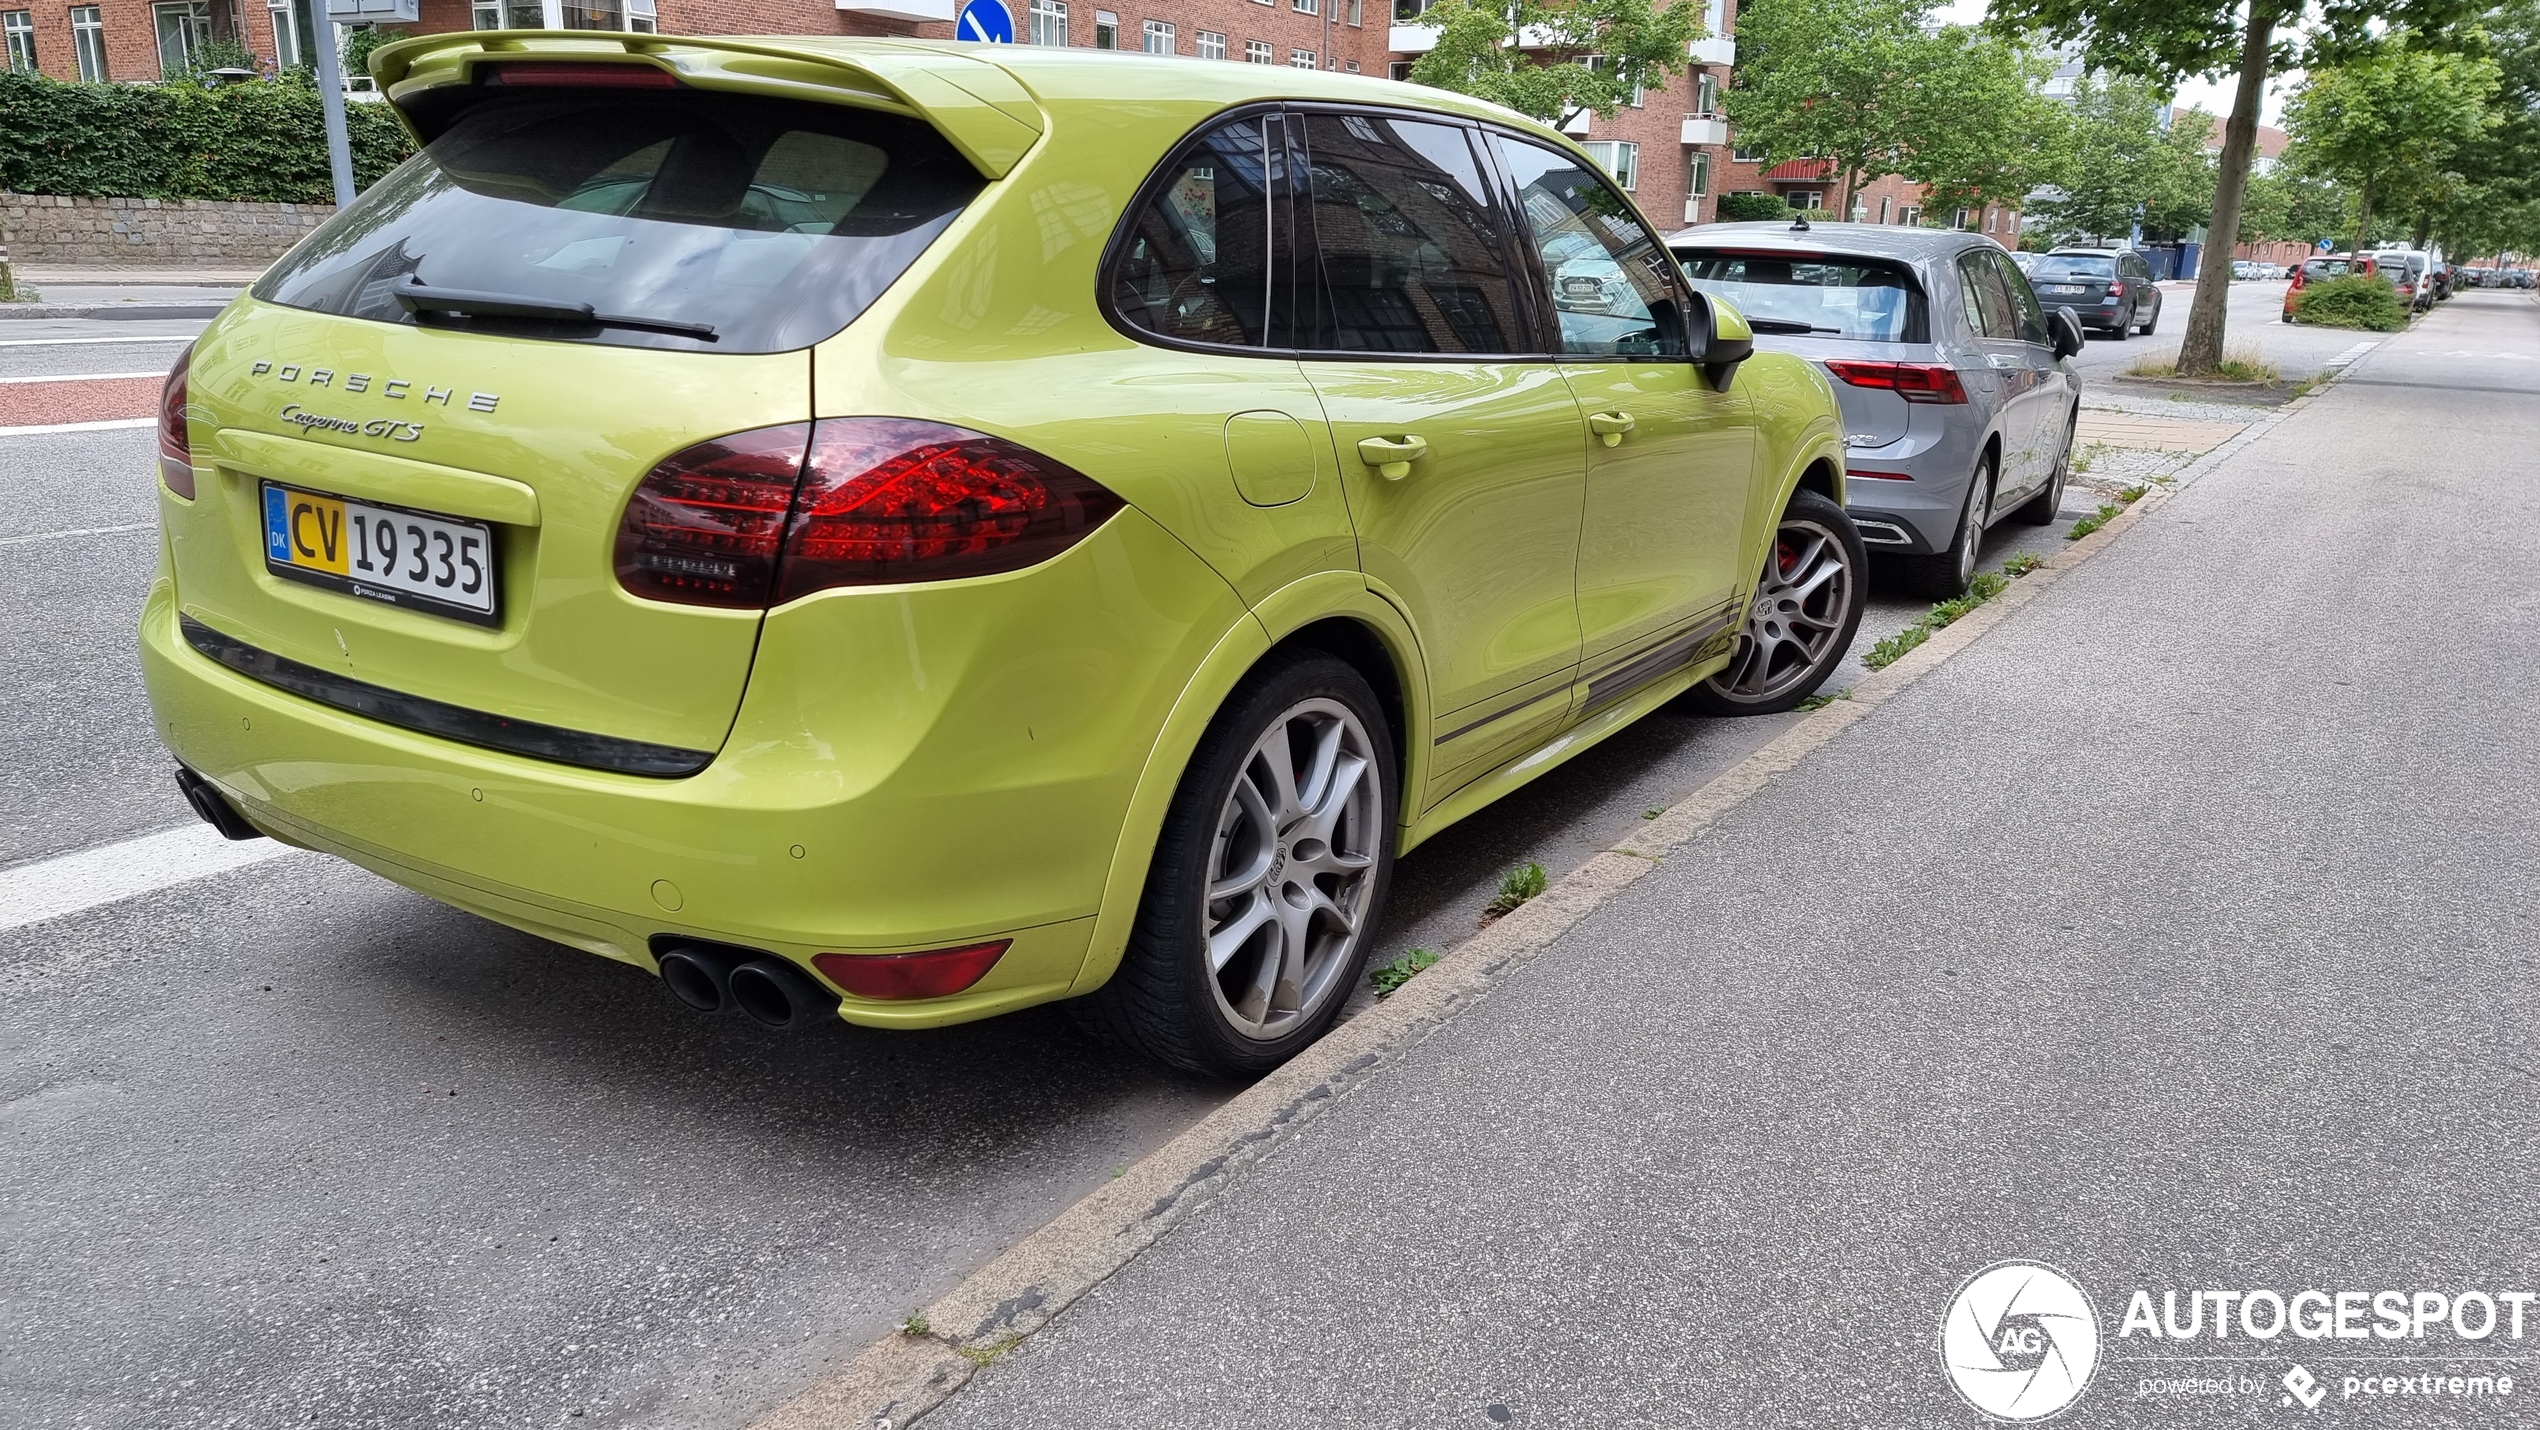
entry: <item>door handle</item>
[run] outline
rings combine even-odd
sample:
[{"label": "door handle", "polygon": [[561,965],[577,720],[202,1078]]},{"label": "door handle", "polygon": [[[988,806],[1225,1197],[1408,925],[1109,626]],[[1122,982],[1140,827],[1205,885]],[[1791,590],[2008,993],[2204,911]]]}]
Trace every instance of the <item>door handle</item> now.
[{"label": "door handle", "polygon": [[1380,476],[1389,480],[1398,480],[1408,475],[1412,463],[1425,457],[1429,446],[1424,438],[1410,433],[1399,438],[1369,437],[1358,441],[1357,450],[1364,464],[1377,469]]},{"label": "door handle", "polygon": [[1624,435],[1635,428],[1635,420],[1626,412],[1614,411],[1589,415],[1588,422],[1591,431],[1599,436],[1603,445],[1609,448],[1618,445]]}]

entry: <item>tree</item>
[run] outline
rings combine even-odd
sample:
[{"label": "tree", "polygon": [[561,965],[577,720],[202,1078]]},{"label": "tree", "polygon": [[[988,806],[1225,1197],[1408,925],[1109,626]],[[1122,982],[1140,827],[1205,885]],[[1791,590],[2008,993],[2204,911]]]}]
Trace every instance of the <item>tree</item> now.
[{"label": "tree", "polygon": [[2207,149],[2216,120],[2204,110],[2192,108],[2173,112],[2169,126],[2162,131],[2150,166],[2143,210],[2143,227],[2147,236],[2179,241],[2212,222],[2218,185],[2217,163]]},{"label": "tree", "polygon": [[[2326,65],[2368,43],[2372,23],[2410,20],[2427,33],[2438,30],[2467,9],[2464,0],[1994,0],[1985,23],[2003,35],[2021,36],[2040,31],[2082,42],[2085,64],[2171,86],[2190,76],[2236,75],[2234,105],[2226,124],[2212,207],[2212,229],[2220,233],[2237,233],[2252,165],[2260,106],[2270,73],[2295,64]],[[2211,373],[2223,359],[2229,263],[2212,261],[2201,267],[2177,370],[2187,377]]]},{"label": "tree", "polygon": [[1518,0],[1513,3],[1484,3],[1480,0],[1439,0],[1411,23],[1438,29],[1436,45],[1413,65],[1412,81],[1489,100],[1550,123],[1560,124],[1586,110],[1608,118],[1640,88],[1661,88],[1690,65],[1690,44],[1704,35],[1700,7],[1694,0]]},{"label": "tree", "polygon": [[2086,76],[2075,85],[2065,161],[2053,194],[2032,206],[2032,217],[2063,241],[2129,234],[2159,180],[2156,170],[2164,158],[2160,120],[2162,99],[2149,83],[2120,77],[2102,82]]},{"label": "tree", "polygon": [[2501,77],[2493,59],[2411,48],[2409,35],[2401,30],[2345,63],[2311,72],[2286,106],[2287,128],[2303,151],[2304,164],[2351,184],[2357,197],[2354,248],[2364,248],[2376,201],[2398,213],[2436,205],[2457,188],[2458,177],[2446,178],[2449,161],[2494,124],[2489,109]]},{"label": "tree", "polygon": [[2033,53],[2010,45],[1973,27],[1947,26],[1932,35],[1929,48],[1933,61],[1910,88],[1899,167],[1904,177],[1927,187],[1927,206],[1937,212],[1960,206],[1978,210],[1989,204],[2015,205],[2066,169],[2072,124],[2069,110],[2039,92],[2052,67]]}]

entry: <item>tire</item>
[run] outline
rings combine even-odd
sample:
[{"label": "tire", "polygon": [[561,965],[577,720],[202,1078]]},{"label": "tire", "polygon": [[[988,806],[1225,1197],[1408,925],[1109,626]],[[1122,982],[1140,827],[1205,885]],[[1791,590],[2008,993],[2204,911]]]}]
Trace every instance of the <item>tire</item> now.
[{"label": "tire", "polygon": [[1783,511],[1747,614],[1747,621],[1726,667],[1688,690],[1685,700],[1695,709],[1713,715],[1759,715],[1786,712],[1815,691],[1839,665],[1857,633],[1867,595],[1868,553],[1852,520],[1838,505],[1816,492],[1796,491]]},{"label": "tire", "polygon": [[2128,339],[2132,330],[2136,314],[2134,308],[2130,307],[2125,314],[2114,326],[2111,331],[2111,336],[2114,340],[2122,342]]},{"label": "tire", "polygon": [[1990,502],[1996,475],[1995,459],[1989,455],[1981,461],[1969,488],[1952,543],[1945,551],[1930,555],[1895,557],[1897,577],[1908,592],[1938,600],[1953,598],[1964,593],[1973,577],[1989,514]]},{"label": "tire", "polygon": [[2038,526],[2048,525],[2057,519],[2068,478],[2077,424],[2077,408],[2068,414],[2067,435],[2049,484],[2035,496],[2010,513],[2008,519],[2022,524]]},{"label": "tire", "polygon": [[2146,336],[2153,336],[2162,312],[2161,305],[2156,303],[2152,318],[2144,322],[2139,329],[2140,334]]},{"label": "tire", "polygon": [[[1219,1076],[1256,1077],[1280,1065],[1327,1032],[1362,975],[1390,888],[1398,799],[1396,750],[1382,704],[1357,670],[1328,654],[1306,651],[1273,657],[1229,695],[1195,752],[1166,815],[1122,964],[1102,988],[1068,1005],[1089,1031],[1178,1068]],[[1212,958],[1212,934],[1225,957]]]}]

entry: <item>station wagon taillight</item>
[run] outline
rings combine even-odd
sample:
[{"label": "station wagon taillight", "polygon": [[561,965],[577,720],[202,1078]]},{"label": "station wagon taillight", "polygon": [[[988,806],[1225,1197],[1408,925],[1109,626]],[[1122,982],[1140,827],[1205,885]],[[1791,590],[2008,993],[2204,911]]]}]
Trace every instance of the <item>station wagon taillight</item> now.
[{"label": "station wagon taillight", "polygon": [[615,564],[621,585],[637,596],[685,604],[756,609],[835,587],[919,582],[997,574],[1037,564],[1076,544],[1123,505],[1119,497],[1073,470],[1003,439],[943,424],[896,418],[846,418],[760,429],[700,443],[663,461],[641,483],[620,524]]},{"label": "station wagon taillight", "polygon": [[187,411],[188,383],[191,346],[190,342],[177,358],[163,383],[157,422],[160,473],[164,485],[174,494],[190,500],[197,494],[191,461]]},{"label": "station wagon taillight", "polygon": [[1955,368],[1945,364],[1855,360],[1827,360],[1825,366],[1834,377],[1852,386],[1893,391],[1907,402],[1931,404],[1963,404],[1968,400]]}]

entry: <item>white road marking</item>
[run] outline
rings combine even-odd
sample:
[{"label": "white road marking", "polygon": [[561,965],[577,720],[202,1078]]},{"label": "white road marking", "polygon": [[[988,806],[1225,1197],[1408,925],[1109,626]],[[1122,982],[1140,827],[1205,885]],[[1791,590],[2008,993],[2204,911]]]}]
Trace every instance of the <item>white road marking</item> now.
[{"label": "white road marking", "polygon": [[153,427],[157,420],[154,416],[137,418],[11,427],[0,427],[0,438]]},{"label": "white road marking", "polygon": [[303,851],[266,839],[232,842],[207,825],[194,824],[0,871],[0,932],[29,926]]},{"label": "white road marking", "polygon": [[89,528],[70,529],[21,535],[10,537],[0,537],[0,548],[63,538],[122,533],[156,529],[156,522],[142,522]]},{"label": "white road marking", "polygon": [[175,335],[138,335],[127,337],[88,337],[0,340],[0,348],[13,348],[67,345],[104,345],[165,342],[194,342],[199,334]]},{"label": "white road marking", "polygon": [[144,379],[162,379],[167,375],[163,372],[140,372],[136,373],[115,373],[0,377],[0,385],[29,384]]},{"label": "white road marking", "polygon": [[2334,370],[2351,364],[2379,346],[2379,340],[2369,340],[2357,343],[2327,360],[2323,365],[2323,370]]}]

